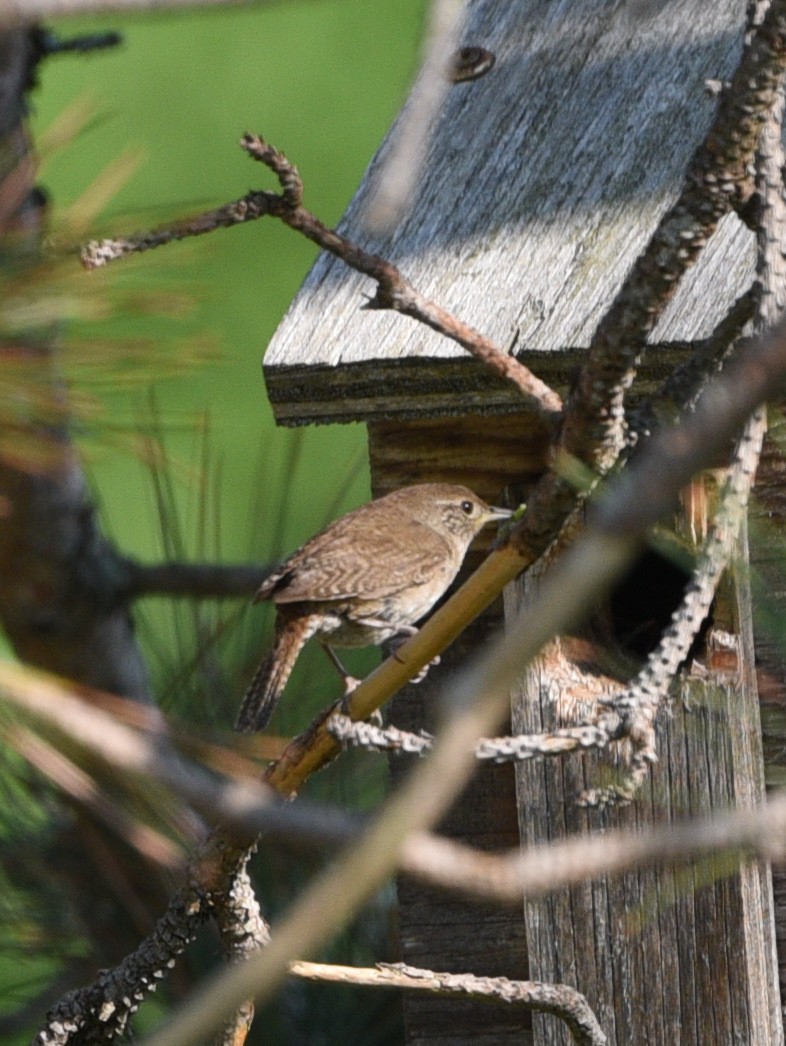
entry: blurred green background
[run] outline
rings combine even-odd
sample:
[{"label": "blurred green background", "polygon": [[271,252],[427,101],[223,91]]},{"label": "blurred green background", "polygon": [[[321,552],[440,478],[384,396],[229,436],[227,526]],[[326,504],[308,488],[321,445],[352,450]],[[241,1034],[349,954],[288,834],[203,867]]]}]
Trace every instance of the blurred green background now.
[{"label": "blurred green background", "polygon": [[[368,497],[364,428],[355,425],[294,432],[275,428],[260,367],[266,345],[316,254],[312,245],[275,222],[263,220],[112,265],[107,273],[83,274],[74,261],[73,284],[115,304],[86,310],[65,325],[63,365],[77,404],[78,432],[105,528],[124,552],[148,561],[168,556],[226,561],[272,561],[301,542],[332,517]],[[271,176],[248,159],[236,144],[244,130],[260,133],[289,156],[304,177],[306,205],[327,223],[336,223],[403,99],[416,65],[426,0],[294,0],[257,7],[59,22],[54,28],[64,37],[87,31],[119,28],[125,41],[118,49],[83,57],[56,56],[43,63],[31,122],[37,142],[74,107],[91,111],[84,127],[63,146],[45,151],[40,181],[51,197],[53,232],[67,238],[62,223],[78,200],[97,200],[96,178],[113,165],[131,175],[101,212],[101,235],[135,231],[236,198],[252,187],[273,187]],[[49,1003],[74,982],[46,986],[76,956],[87,970],[122,957],[125,938],[98,952],[73,901],[48,877],[59,814],[49,817],[47,791],[15,758],[2,752],[0,840],[4,852],[26,860],[0,868],[0,1017],[38,993]],[[149,599],[137,604],[137,621],[162,707],[192,725],[227,730],[255,660],[264,653],[270,621],[264,610],[226,603],[191,606]],[[266,1042],[392,1042],[398,1037],[395,1008],[334,989],[291,984],[282,1002],[256,1022]],[[384,764],[377,758],[352,756],[311,783],[310,793],[361,808],[377,802],[384,788]],[[342,961],[372,962],[391,938],[390,894],[380,898],[331,954]],[[307,656],[273,725],[284,734],[304,727],[313,709],[297,702],[298,691],[318,704],[337,690],[318,660]],[[255,864],[261,893],[273,908],[285,904],[318,859],[263,853]],[[175,994],[216,961],[216,943],[199,942]],[[34,1010],[25,1021],[0,1023],[1,1043],[27,1042],[37,1020]],[[87,888],[97,910],[104,904],[102,883]],[[107,903],[107,919],[123,919],[123,908]],[[130,920],[128,940],[139,940],[143,927]],[[329,1033],[325,1028],[324,1006],[333,1007]],[[149,1005],[141,1026],[156,1017]]]},{"label": "blurred green background", "polygon": [[[141,152],[142,164],[106,208],[101,226],[111,233],[130,231],[233,199],[255,186],[274,187],[271,175],[246,157],[237,144],[243,130],[261,133],[297,163],[305,183],[305,204],[329,224],[337,221],[403,99],[415,65],[424,0],[401,0],[395,5],[369,0],[294,1],[255,8],[58,24],[63,36],[90,28],[121,28],[125,43],[117,50],[82,58],[58,56],[45,63],[35,101],[34,130],[38,135],[74,100],[92,98],[96,117],[69,145],[47,158],[41,180],[52,196],[56,214],[80,196],[103,169],[131,150]],[[211,467],[220,471],[219,510],[211,505],[224,559],[267,558],[271,531],[285,501],[287,524],[281,545],[292,548],[324,522],[325,506],[353,463],[363,462],[364,431],[358,426],[339,426],[300,433],[297,469],[288,468],[294,434],[274,428],[259,365],[269,339],[317,252],[311,244],[274,221],[261,221],[126,261],[110,279],[147,291],[159,279],[193,297],[193,312],[176,326],[156,316],[133,331],[160,344],[159,363],[174,355],[184,363],[182,345],[174,348],[165,339],[185,331],[213,346],[220,358],[165,381],[155,375],[155,354],[138,388],[104,396],[111,424],[135,427],[150,411],[151,384],[160,418],[172,429],[167,440],[187,532],[194,533],[204,455],[199,426],[207,424]],[[114,439],[103,438],[100,418],[91,419],[89,454],[107,525],[125,550],[144,557],[161,554],[160,540],[149,522],[153,505],[148,473],[130,458],[119,463]],[[361,470],[351,484],[342,507],[367,497],[367,480]],[[123,333],[123,316],[98,332]],[[82,334],[78,324],[71,328],[72,338]],[[102,273],[83,278],[100,282]]]},{"label": "blurred green background", "polygon": [[[162,249],[77,279],[109,284],[129,307],[98,323],[70,323],[64,367],[77,389],[93,397],[81,427],[83,445],[106,527],[125,552],[148,560],[170,555],[266,563],[291,550],[341,511],[369,496],[362,426],[338,426],[294,432],[275,428],[260,369],[265,347],[317,252],[312,245],[275,221],[262,221]],[[54,226],[106,167],[139,152],[142,163],[103,211],[100,230],[111,234],[137,230],[234,199],[253,187],[274,187],[271,174],[249,160],[237,144],[243,130],[258,131],[295,161],[305,181],[305,204],[328,223],[336,223],[402,101],[415,67],[424,0],[406,0],[394,6],[373,0],[326,0],[265,5],[263,9],[237,9],[61,23],[61,34],[118,27],[125,38],[120,49],[82,58],[58,56],[45,63],[35,100],[34,131],[38,139],[68,107],[89,101],[95,109],[85,129],[66,146],[44,157],[42,182],[53,198]],[[182,673],[184,638],[171,619],[176,610],[152,601],[139,607],[140,626],[153,661]],[[164,445],[166,497],[157,494],[144,446],[140,455],[137,433],[150,430]],[[239,632],[246,646],[260,633],[264,610],[241,615]],[[158,292],[163,315],[133,315],[134,296]],[[107,339],[103,358],[73,349],[92,338]],[[149,347],[124,359],[123,339],[131,332]],[[166,707],[170,687],[159,693]],[[216,711],[211,699],[201,711]]]}]

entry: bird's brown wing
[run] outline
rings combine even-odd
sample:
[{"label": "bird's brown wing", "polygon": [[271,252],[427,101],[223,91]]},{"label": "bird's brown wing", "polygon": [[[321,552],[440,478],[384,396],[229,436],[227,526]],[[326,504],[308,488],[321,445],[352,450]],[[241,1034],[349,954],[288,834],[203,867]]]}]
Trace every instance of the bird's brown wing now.
[{"label": "bird's brown wing", "polygon": [[[449,569],[453,559],[448,541],[431,528],[404,515],[390,521],[388,509],[387,525],[376,527],[377,520],[369,518],[367,527],[359,526],[354,514],[341,519],[294,553],[277,574],[278,579],[261,598],[272,598],[277,603],[335,600],[350,598],[375,599],[391,596],[403,589],[431,581],[435,574]],[[267,579],[264,588],[273,579]]]}]

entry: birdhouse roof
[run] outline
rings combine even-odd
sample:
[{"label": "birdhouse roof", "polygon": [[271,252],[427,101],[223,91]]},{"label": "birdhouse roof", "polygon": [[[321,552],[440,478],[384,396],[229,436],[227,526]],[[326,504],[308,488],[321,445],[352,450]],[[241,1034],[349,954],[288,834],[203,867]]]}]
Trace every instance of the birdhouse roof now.
[{"label": "birdhouse roof", "polygon": [[[496,56],[495,66],[481,79],[452,85],[428,147],[410,210],[391,235],[374,237],[364,231],[360,215],[390,141],[384,142],[338,228],[352,240],[392,261],[419,291],[515,354],[549,384],[564,387],[598,323],[660,219],[678,195],[689,159],[709,127],[717,102],[706,81],[722,82],[733,74],[742,46],[745,6],[737,0],[681,0],[674,2],[591,0],[473,0],[460,43],[486,48]],[[519,394],[467,356],[460,346],[403,315],[361,309],[375,291],[375,284],[324,253],[312,268],[268,347],[263,369],[276,418],[284,424],[430,416],[456,412],[521,410]],[[654,330],[643,374],[645,386],[667,372],[685,344],[706,337],[753,278],[753,243],[751,234],[733,214],[726,217]]]}]

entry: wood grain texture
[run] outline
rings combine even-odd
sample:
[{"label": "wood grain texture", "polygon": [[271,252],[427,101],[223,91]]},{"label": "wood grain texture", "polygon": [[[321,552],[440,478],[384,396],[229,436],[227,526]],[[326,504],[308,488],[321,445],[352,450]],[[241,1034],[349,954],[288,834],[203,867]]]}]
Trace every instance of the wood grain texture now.
[{"label": "wood grain texture", "polygon": [[[526,904],[530,977],[567,982],[586,994],[612,1044],[649,1043],[689,1045],[783,1042],[776,966],[772,890],[768,868],[757,865],[707,861],[689,868],[653,870],[587,883]],[[734,805],[749,807],[763,798],[763,779],[759,711],[753,672],[752,633],[744,554],[741,568],[722,584],[701,669],[684,674],[669,714],[660,714],[657,724],[659,757],[649,785],[629,808],[609,812],[585,811],[575,803],[584,788],[598,785],[609,771],[606,761],[590,754],[542,764],[520,764],[517,775],[522,841],[533,842],[620,825],[645,830],[649,825]],[[563,645],[552,644],[526,675],[514,707],[514,728],[526,732],[552,729],[588,710],[575,703],[576,677],[581,669],[560,655]],[[567,1045],[560,1031],[534,1018],[536,1043]]]},{"label": "wood grain texture", "polygon": [[[783,535],[786,524],[786,454],[784,447],[785,427],[782,403],[769,408],[769,432],[765,439],[751,507],[750,536],[750,557],[753,593],[753,619],[756,654],[756,667],[762,726],[766,784],[770,787],[783,787],[786,783],[786,652],[784,648],[782,623],[786,618],[786,556]],[[773,869],[776,933],[781,998],[786,999],[786,869],[779,867]]]},{"label": "wood grain texture", "polygon": [[[545,444],[533,438],[531,420],[523,415],[500,418],[477,414],[458,418],[369,425],[369,448],[374,496],[414,482],[462,482],[492,503],[499,503],[503,487],[528,473],[534,478],[543,468]],[[401,960],[409,964],[485,976],[528,977],[524,924],[520,911],[467,903],[404,878],[398,883]],[[531,1015],[474,1001],[407,994],[403,1001],[408,1043],[432,1046],[525,1045],[531,1041]],[[519,845],[514,774],[510,765],[482,767],[438,830],[489,850],[504,849]],[[498,604],[478,621],[443,655],[441,664],[419,685],[406,687],[392,702],[387,716],[394,725],[408,730],[435,729],[437,711],[433,699],[435,688],[485,641],[491,631],[501,626],[501,608]],[[394,783],[409,772],[411,761],[407,756],[392,756],[391,773]],[[485,533],[472,546],[476,550],[490,543],[493,535]],[[468,555],[464,573],[477,565],[478,551]]]},{"label": "wood grain texture", "polygon": [[[648,6],[648,16],[631,14],[631,5],[613,0],[508,3],[504,0],[474,0],[463,39],[495,52],[495,69],[477,81],[453,86],[426,156],[424,179],[411,211],[391,237],[374,239],[362,233],[359,217],[387,145],[383,145],[339,227],[363,246],[389,257],[420,290],[517,355],[548,383],[567,374],[566,359],[582,350],[662,214],[677,196],[686,164],[709,124],[716,104],[703,85],[706,78],[725,79],[733,70],[741,49],[745,7],[735,0],[699,0]],[[515,410],[516,392],[491,379],[453,343],[403,316],[360,310],[374,286],[333,258],[319,258],[270,344],[265,359],[265,375],[275,412],[282,423],[412,416],[470,409]],[[676,295],[650,339],[659,354],[670,345],[705,337],[753,277],[753,235],[729,214]]]}]

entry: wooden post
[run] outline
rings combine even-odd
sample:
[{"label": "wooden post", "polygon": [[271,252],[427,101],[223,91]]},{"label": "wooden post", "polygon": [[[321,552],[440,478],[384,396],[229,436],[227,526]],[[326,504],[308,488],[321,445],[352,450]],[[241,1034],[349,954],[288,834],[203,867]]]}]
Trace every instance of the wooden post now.
[{"label": "wooden post", "polygon": [[[783,403],[769,411],[769,431],[765,440],[756,483],[756,498],[752,505],[750,533],[750,559],[754,574],[754,615],[753,620],[756,672],[761,711],[762,733],[766,783],[768,787],[783,787],[786,783],[786,652],[783,647],[781,622],[786,618],[786,585],[784,581],[786,566],[783,537],[786,520],[786,453],[784,449]],[[786,1001],[786,870],[779,867],[773,870],[776,934],[781,999]]]},{"label": "wooden post", "polygon": [[[543,440],[532,440],[532,419],[525,415],[469,416],[402,422],[379,422],[368,424],[372,487],[375,496],[411,482],[444,481],[464,483],[494,503],[505,488],[537,476],[543,470]],[[401,961],[430,969],[527,980],[528,974],[525,925],[518,912],[484,906],[468,906],[452,897],[402,878],[398,884]],[[440,999],[412,993],[403,999],[408,1038],[423,1043],[448,1043],[454,1046],[530,1042],[530,1023],[525,1013],[475,1002],[453,1000],[449,1008]],[[478,772],[439,830],[448,835],[495,852],[517,846],[519,840],[513,767],[487,765]],[[502,606],[493,607],[462,636],[423,683],[408,687],[392,701],[387,717],[398,727],[409,730],[434,729],[437,711],[432,700],[435,688],[501,624]],[[393,755],[390,765],[393,785],[411,769],[411,759]],[[487,535],[476,543],[464,571],[472,569],[490,539]]]},{"label": "wooden post", "polygon": [[[634,5],[625,0],[587,7],[586,0],[546,4],[536,0],[470,0],[461,45],[484,47],[497,57],[493,70],[477,81],[453,85],[431,141],[416,198],[391,237],[371,237],[359,220],[389,143],[385,143],[340,225],[353,240],[395,262],[414,286],[511,351],[553,387],[565,393],[591,336],[633,263],[678,192],[690,157],[709,126],[716,104],[704,81],[730,78],[741,50],[746,6],[738,0],[685,0],[675,5]],[[586,886],[527,906],[525,915],[443,900],[409,883],[400,893],[403,959],[429,967],[523,976],[526,935],[531,976],[559,977],[587,992],[612,1043],[780,1043],[769,869],[750,866],[723,878],[705,866],[688,874],[650,873]],[[373,492],[427,479],[454,478],[493,498],[509,482],[522,491],[544,466],[544,433],[513,387],[490,375],[452,342],[401,315],[360,309],[373,285],[325,255],[317,261],[267,351],[264,370],[272,406],[282,425],[358,421],[368,424]],[[524,766],[518,773],[518,821],[523,841],[615,823],[638,823],[754,800],[761,795],[761,745],[745,582],[741,575],[716,614],[706,677],[684,679],[689,706],[676,702],[673,720],[659,723],[660,760],[650,787],[628,812],[589,815],[574,805],[581,789],[598,774],[592,758]],[[733,214],[723,222],[655,328],[632,394],[644,397],[715,326],[753,279],[754,237]],[[411,1043],[527,1042],[528,1031],[505,1018],[437,1000],[407,1006],[407,1039]],[[509,771],[483,772],[443,827],[480,846],[501,847],[515,842],[516,804]],[[515,726],[552,723],[562,672],[574,673],[576,650],[565,642],[548,650],[526,684],[534,701],[515,704]],[[428,711],[428,684],[397,699],[392,711],[399,726],[417,726]],[[535,1021],[536,1042],[561,1041],[554,1021]],[[469,653],[489,626],[481,625],[461,645]],[[610,685],[590,670],[589,689]]]},{"label": "wooden post", "polygon": [[[643,871],[581,885],[526,904],[531,977],[570,983],[586,994],[612,1044],[667,1043],[677,1046],[745,1042],[782,1043],[780,997],[776,977],[772,889],[768,867],[751,861],[740,867],[718,859],[680,870]],[[747,566],[747,534],[741,535],[735,569],[729,571],[713,607],[712,624],[682,677],[671,708],[657,718],[659,760],[646,787],[631,807],[605,812],[584,810],[576,803],[583,790],[606,783],[609,758],[579,756],[544,764],[524,763],[517,767],[521,837],[526,844],[619,826],[644,830],[650,825],[735,806],[751,806],[763,799],[764,781],[759,710],[755,678]],[[609,653],[592,643],[565,637],[549,645],[528,673],[514,702],[513,724],[518,733],[548,730],[586,718],[597,700],[619,688],[603,668]],[[535,1017],[536,1043],[568,1046],[569,1041],[554,1024]]]}]

